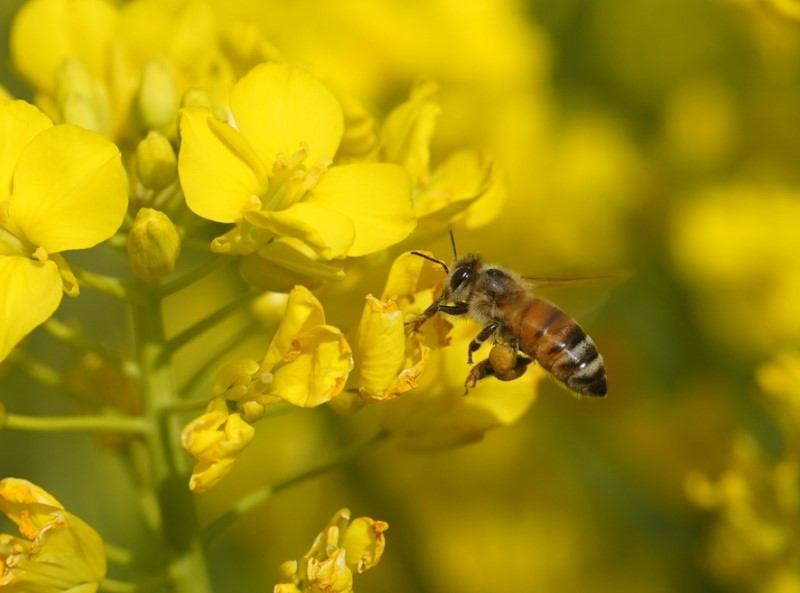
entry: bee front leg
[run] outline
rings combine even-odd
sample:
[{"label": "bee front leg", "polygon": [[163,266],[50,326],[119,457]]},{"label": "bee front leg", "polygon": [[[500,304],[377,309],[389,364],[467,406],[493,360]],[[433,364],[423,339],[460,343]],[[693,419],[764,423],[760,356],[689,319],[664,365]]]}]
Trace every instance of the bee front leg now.
[{"label": "bee front leg", "polygon": [[425,322],[436,314],[440,312],[451,315],[457,316],[466,314],[470,307],[465,303],[457,303],[453,305],[446,305],[440,300],[434,302],[421,314],[413,318],[405,324],[406,328],[411,331],[417,331]]},{"label": "bee front leg", "polygon": [[493,321],[484,327],[468,345],[468,364],[473,364],[472,356],[474,352],[478,350],[483,342],[495,333],[499,325],[499,321]]}]

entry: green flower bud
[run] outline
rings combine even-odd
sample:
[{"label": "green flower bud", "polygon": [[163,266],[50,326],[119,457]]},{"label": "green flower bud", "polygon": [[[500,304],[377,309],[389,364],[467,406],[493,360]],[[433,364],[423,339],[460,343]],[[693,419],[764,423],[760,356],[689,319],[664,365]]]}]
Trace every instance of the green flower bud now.
[{"label": "green flower bud", "polygon": [[155,281],[173,272],[180,253],[180,237],[174,224],[164,213],[150,208],[142,208],[138,212],[128,237],[128,253],[130,264],[136,277],[145,281]]},{"label": "green flower bud", "polygon": [[163,189],[175,180],[177,173],[177,159],[172,146],[167,138],[160,133],[151,130],[146,137],[137,145],[137,169],[140,180],[145,187],[156,190]]},{"label": "green flower bud", "polygon": [[138,112],[141,124],[147,129],[165,130],[172,126],[176,120],[178,108],[178,100],[175,81],[172,72],[166,63],[155,59],[149,61],[144,68],[137,101]]}]

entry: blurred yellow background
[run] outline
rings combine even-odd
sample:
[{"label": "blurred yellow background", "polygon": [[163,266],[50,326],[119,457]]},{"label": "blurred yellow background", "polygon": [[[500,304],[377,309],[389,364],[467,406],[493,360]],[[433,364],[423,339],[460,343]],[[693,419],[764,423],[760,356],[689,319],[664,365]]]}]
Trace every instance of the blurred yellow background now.
[{"label": "blurred yellow background", "polygon": [[[557,293],[551,297],[578,316],[606,359],[610,395],[603,401],[578,401],[546,381],[535,404],[517,424],[488,433],[480,443],[446,451],[413,453],[385,444],[338,471],[291,489],[214,541],[210,549],[212,577],[218,591],[270,590],[280,562],[302,555],[326,520],[341,506],[390,523],[382,564],[356,581],[356,591],[456,593],[499,591],[800,592],[800,484],[797,461],[800,427],[800,22],[800,3],[789,0],[603,0],[438,0],[432,1],[212,0],[220,22],[244,21],[258,26],[288,61],[304,65],[381,115],[406,97],[412,82],[425,75],[442,87],[442,110],[434,137],[433,166],[456,147],[475,146],[492,153],[505,174],[509,194],[496,219],[484,227],[478,220],[457,231],[457,246],[530,275],[632,274],[584,314]],[[37,481],[112,542],[134,547],[147,538],[129,509],[134,496],[123,467],[90,436],[0,432],[0,473]],[[370,430],[370,413],[343,419],[326,409],[292,411],[263,420],[254,444],[220,488],[198,498],[202,516],[211,519],[248,490],[293,475]],[[69,408],[16,372],[0,377],[2,402],[19,413],[66,413]],[[9,68],[7,34],[18,0],[0,4],[2,83],[18,97],[29,96]],[[86,290],[86,301],[97,309],[98,335],[126,322]],[[449,261],[448,238],[413,238],[403,248],[428,249]],[[352,310],[326,310],[333,323],[351,324],[363,301],[358,294]],[[376,276],[369,288],[377,292],[383,279]],[[71,302],[59,313],[69,320]]]}]

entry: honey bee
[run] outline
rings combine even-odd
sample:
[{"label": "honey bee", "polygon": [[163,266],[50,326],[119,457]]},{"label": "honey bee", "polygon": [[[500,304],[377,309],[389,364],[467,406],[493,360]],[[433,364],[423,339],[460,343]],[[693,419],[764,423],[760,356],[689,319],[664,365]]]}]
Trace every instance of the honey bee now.
[{"label": "honey bee", "polygon": [[576,321],[551,303],[534,295],[530,287],[520,275],[504,267],[484,263],[478,254],[470,253],[460,258],[455,255],[455,244],[453,240],[454,260],[451,269],[442,261],[419,252],[412,253],[442,266],[447,275],[441,296],[420,315],[408,323],[411,330],[416,331],[429,319],[438,313],[456,316],[465,315],[484,327],[469,344],[467,355],[468,363],[473,364],[472,356],[486,340],[492,338],[495,344],[487,359],[475,364],[465,382],[465,393],[481,379],[491,376],[507,381],[513,380],[523,375],[530,363],[534,361],[575,394],[604,397],[607,392],[606,371],[603,360],[593,341]]}]

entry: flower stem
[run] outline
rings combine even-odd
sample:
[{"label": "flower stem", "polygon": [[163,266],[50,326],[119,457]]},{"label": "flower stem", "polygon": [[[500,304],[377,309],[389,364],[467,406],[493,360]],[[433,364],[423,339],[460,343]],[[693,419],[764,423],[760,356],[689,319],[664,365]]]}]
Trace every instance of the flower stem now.
[{"label": "flower stem", "polygon": [[383,430],[363,440],[355,443],[341,450],[332,458],[297,475],[272,485],[260,489],[241,499],[229,510],[204,527],[201,532],[201,536],[206,542],[215,537],[231,524],[265,502],[269,501],[274,495],[294,485],[311,479],[328,472],[346,463],[371,447],[384,440],[389,434]]},{"label": "flower stem", "polygon": [[115,277],[108,276],[92,273],[72,265],[71,268],[81,285],[84,285],[121,301],[132,302],[136,300],[136,296],[129,286],[119,279]]},{"label": "flower stem", "polygon": [[90,341],[79,331],[67,325],[53,317],[51,317],[42,324],[43,329],[52,336],[61,341],[83,352],[90,352],[95,354],[111,365],[134,378],[138,373],[138,368],[129,361],[125,361],[117,352],[112,349]]},{"label": "flower stem", "polygon": [[168,341],[162,353],[165,356],[169,356],[196,337],[239,310],[245,305],[259,296],[259,293],[255,291],[246,291],[232,302],[207,316],[183,332],[175,336]]},{"label": "flower stem", "polygon": [[104,415],[83,416],[43,417],[30,416],[15,414],[0,415],[0,428],[32,432],[87,431],[104,431],[142,435],[147,435],[152,427],[143,419],[139,417]]},{"label": "flower stem", "polygon": [[213,258],[209,259],[204,263],[198,266],[191,271],[167,283],[163,284],[160,288],[160,294],[163,297],[173,294],[189,286],[202,279],[205,279],[213,273],[223,269],[236,262],[236,258],[220,256],[215,255]]},{"label": "flower stem", "polygon": [[147,442],[150,476],[143,476],[143,481],[150,483],[157,496],[157,502],[160,513],[160,529],[167,549],[168,572],[175,593],[206,593],[211,591],[204,552],[198,534],[194,502],[187,485],[187,459],[180,445],[180,423],[176,416],[162,414],[162,410],[178,402],[170,365],[171,361],[165,341],[161,295],[157,288],[140,284],[139,289],[143,297],[143,303],[133,305],[136,345],[141,373],[140,383],[144,407],[144,416],[151,425],[158,428]]}]

